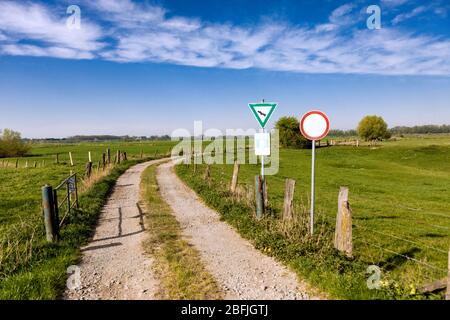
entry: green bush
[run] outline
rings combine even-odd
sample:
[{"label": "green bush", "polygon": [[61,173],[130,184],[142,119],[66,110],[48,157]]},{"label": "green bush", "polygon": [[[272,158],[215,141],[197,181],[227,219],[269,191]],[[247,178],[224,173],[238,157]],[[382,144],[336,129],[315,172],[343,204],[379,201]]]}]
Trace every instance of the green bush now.
[{"label": "green bush", "polygon": [[21,138],[21,133],[17,132],[10,129],[4,129],[2,133],[0,129],[0,157],[16,157],[25,155],[30,149],[29,145],[23,142]]},{"label": "green bush", "polygon": [[275,126],[279,131],[280,142],[280,146],[284,148],[295,148],[302,149],[311,148],[311,142],[302,136],[299,127],[299,123],[296,118],[291,116],[292,117],[282,117],[276,122]]},{"label": "green bush", "polygon": [[387,124],[382,117],[374,115],[370,116],[367,116],[362,119],[358,125],[357,132],[360,137],[366,141],[371,141],[389,139],[391,136],[390,132],[389,132]]}]

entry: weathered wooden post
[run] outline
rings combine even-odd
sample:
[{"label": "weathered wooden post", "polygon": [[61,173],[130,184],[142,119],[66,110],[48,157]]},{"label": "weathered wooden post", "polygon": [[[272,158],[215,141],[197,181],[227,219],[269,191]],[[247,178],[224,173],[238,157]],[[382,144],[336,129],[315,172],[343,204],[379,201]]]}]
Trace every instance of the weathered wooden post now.
[{"label": "weathered wooden post", "polygon": [[33,167],[36,168],[37,168],[37,161],[34,161]]},{"label": "weathered wooden post", "polygon": [[44,221],[46,232],[46,239],[48,242],[52,242],[56,241],[56,233],[54,229],[55,222],[54,211],[53,191],[51,185],[45,185],[42,189],[42,204],[44,216]]},{"label": "weathered wooden post", "polygon": [[102,165],[104,171],[106,164],[106,154],[104,153],[102,153]]},{"label": "weathered wooden post", "polygon": [[73,166],[74,166],[73,157],[72,156],[72,152],[69,152],[70,165]]},{"label": "weathered wooden post", "polygon": [[256,176],[255,177],[255,189],[256,209],[256,217],[258,220],[261,219],[264,213],[264,178],[260,175]]},{"label": "weathered wooden post", "polygon": [[123,160],[125,161],[129,160],[127,158],[127,152],[123,152]]},{"label": "weathered wooden post", "polygon": [[[238,181],[238,177],[239,173],[240,165],[237,160],[236,162],[235,160],[234,165],[232,179],[231,183],[230,190],[232,193],[235,193]],[[194,165],[195,167],[195,164]]]},{"label": "weathered wooden post", "polygon": [[286,179],[285,184],[284,204],[283,209],[284,207],[283,214],[283,219],[285,220],[289,220],[293,218],[293,202],[295,187],[295,183],[296,181],[292,179]]},{"label": "weathered wooden post", "polygon": [[85,176],[88,178],[90,178],[92,171],[92,162],[87,162],[85,172]]},{"label": "weathered wooden post", "polygon": [[57,190],[53,190],[53,197],[54,213],[53,218],[54,216],[53,223],[53,229],[55,233],[57,241],[59,238],[59,222],[60,224],[59,215],[59,210],[57,194]]},{"label": "weathered wooden post", "polygon": [[88,155],[88,161],[91,162],[92,162],[91,152],[89,150]]},{"label": "weathered wooden post", "polygon": [[209,180],[209,179],[211,175],[211,171],[210,164],[208,164],[205,170],[204,179],[205,180]]},{"label": "weathered wooden post", "polygon": [[110,164],[111,162],[111,155],[110,150],[108,147],[106,151],[107,163]]},{"label": "weathered wooden post", "polygon": [[348,195],[349,191],[347,187],[341,187],[340,189],[338,201],[338,210],[336,222],[335,236],[335,240],[334,245],[336,249],[344,253],[348,257],[352,258],[352,211],[348,199]]},{"label": "weathered wooden post", "polygon": [[18,168],[19,164],[19,159],[16,159],[15,166],[16,170]]},{"label": "weathered wooden post", "polygon": [[121,154],[120,150],[117,150],[117,153],[116,158],[117,164],[120,164],[121,161],[120,156],[121,158]]},{"label": "weathered wooden post", "polygon": [[264,205],[264,209],[267,209],[269,205],[268,198],[268,192],[267,181],[267,177],[265,176],[263,176],[263,193]]}]

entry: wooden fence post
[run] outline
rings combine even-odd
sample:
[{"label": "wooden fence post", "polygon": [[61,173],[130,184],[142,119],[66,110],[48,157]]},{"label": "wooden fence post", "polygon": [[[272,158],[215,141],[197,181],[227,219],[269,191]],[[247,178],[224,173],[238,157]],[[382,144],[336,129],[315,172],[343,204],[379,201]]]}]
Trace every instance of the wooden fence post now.
[{"label": "wooden fence post", "polygon": [[110,150],[108,147],[106,151],[107,163],[110,164],[111,162],[111,155]]},{"label": "wooden fence post", "polygon": [[88,155],[88,161],[91,162],[92,162],[91,152],[89,150]]},{"label": "wooden fence post", "polygon": [[346,256],[352,258],[352,211],[350,207],[348,199],[348,195],[349,191],[347,187],[341,187],[340,189],[338,201],[338,210],[336,222],[335,236],[335,240],[334,245],[337,250],[344,252]]},{"label": "wooden fence post", "polygon": [[264,207],[265,209],[268,208],[269,204],[268,199],[268,192],[267,181],[267,177],[263,177],[263,193]]},{"label": "wooden fence post", "polygon": [[70,165],[73,166],[74,166],[73,157],[72,156],[72,152],[69,152]]},{"label": "wooden fence post", "polygon": [[127,152],[123,152],[123,160],[126,161],[127,161]]},{"label": "wooden fence post", "polygon": [[230,190],[232,193],[235,193],[238,181],[238,177],[239,173],[240,165],[237,160],[236,162],[235,160],[234,165],[232,179],[231,183]]},{"label": "wooden fence post", "polygon": [[19,159],[16,159],[15,168],[17,169],[19,165]]},{"label": "wooden fence post", "polygon": [[120,160],[121,154],[120,150],[117,150],[117,153],[116,158],[117,164],[120,164],[121,158]]},{"label": "wooden fence post", "polygon": [[258,175],[259,176],[255,176],[255,190],[256,210],[256,217],[258,220],[262,218],[264,213],[264,180],[262,176]]},{"label": "wooden fence post", "polygon": [[293,218],[293,202],[295,187],[295,183],[296,181],[292,179],[286,179],[285,184],[284,204],[283,217],[284,220],[289,220]]},{"label": "wooden fence post", "polygon": [[102,153],[102,165],[104,171],[106,164],[106,154],[104,153]]},{"label": "wooden fence post", "polygon": [[211,169],[209,164],[208,164],[205,170],[204,179],[204,180],[208,180],[210,178],[211,174]]},{"label": "wooden fence post", "polygon": [[87,162],[86,167],[85,174],[87,178],[90,178],[92,171],[92,162]]},{"label": "wooden fence post", "polygon": [[55,225],[53,193],[52,187],[49,185],[45,185],[42,189],[42,204],[44,215],[44,221],[46,233],[46,238],[48,242],[52,242],[56,241],[56,233],[54,227]]},{"label": "wooden fence post", "polygon": [[36,168],[37,168],[37,161],[34,161],[33,167]]}]

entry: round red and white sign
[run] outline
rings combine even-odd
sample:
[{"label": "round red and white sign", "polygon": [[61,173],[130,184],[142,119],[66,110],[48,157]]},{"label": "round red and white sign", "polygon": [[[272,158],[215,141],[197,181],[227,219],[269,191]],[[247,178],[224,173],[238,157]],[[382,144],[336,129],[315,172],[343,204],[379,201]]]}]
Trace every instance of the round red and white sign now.
[{"label": "round red and white sign", "polygon": [[301,119],[300,124],[300,128],[302,135],[306,138],[310,140],[320,140],[324,138],[328,133],[330,129],[330,122],[328,118],[324,113],[320,111],[315,110],[306,113]]}]

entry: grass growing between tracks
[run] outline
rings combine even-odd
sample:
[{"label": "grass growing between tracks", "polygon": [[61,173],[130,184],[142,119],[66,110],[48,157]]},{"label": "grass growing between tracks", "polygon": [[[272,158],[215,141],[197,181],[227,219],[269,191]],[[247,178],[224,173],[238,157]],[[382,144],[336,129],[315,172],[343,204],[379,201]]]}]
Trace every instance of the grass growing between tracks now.
[{"label": "grass growing between tracks", "polygon": [[168,204],[163,201],[160,194],[156,179],[156,166],[150,166],[143,174],[141,183],[142,197],[146,210],[146,224],[151,231],[144,245],[146,251],[155,257],[155,269],[160,285],[158,296],[163,299],[187,300],[208,299],[221,299],[223,297],[217,284],[213,278],[206,270],[200,261],[199,252],[186,241],[183,240],[179,223],[173,215]]},{"label": "grass growing between tracks", "polygon": [[137,164],[141,160],[123,162],[111,169],[110,173],[91,185],[88,190],[79,197],[80,209],[73,212],[70,217],[70,221],[60,232],[61,240],[56,243],[48,243],[45,239],[45,232],[41,215],[36,211],[25,219],[20,219],[20,222],[9,225],[3,226],[1,237],[0,256],[0,299],[57,299],[65,288],[66,274],[67,267],[77,263],[80,257],[79,247],[86,244],[93,232],[97,219],[106,200],[120,175],[133,165]]}]

